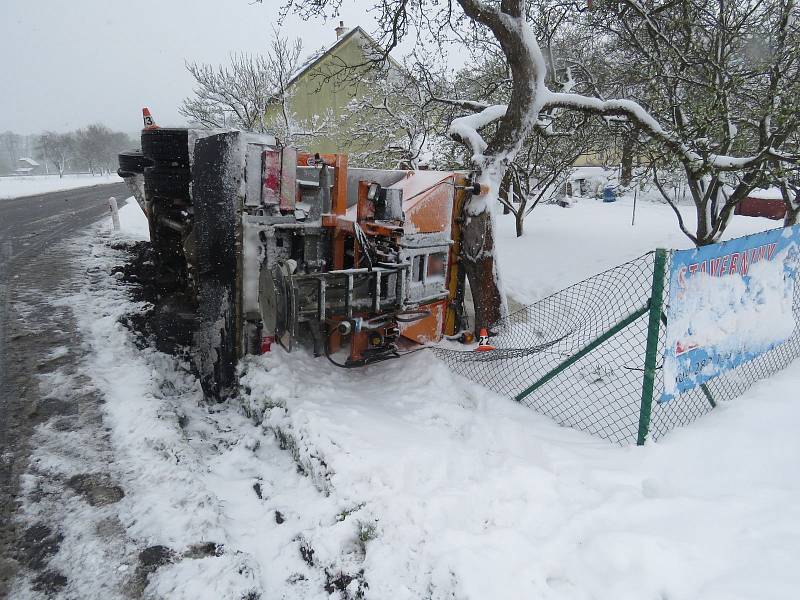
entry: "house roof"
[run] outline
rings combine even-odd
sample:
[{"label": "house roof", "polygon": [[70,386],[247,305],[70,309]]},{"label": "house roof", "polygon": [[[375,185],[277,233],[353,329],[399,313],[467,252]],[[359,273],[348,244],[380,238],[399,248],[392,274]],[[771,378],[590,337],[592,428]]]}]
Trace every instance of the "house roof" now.
[{"label": "house roof", "polygon": [[765,200],[783,200],[781,189],[777,187],[773,187],[765,189],[757,188],[751,191],[748,195],[749,199],[750,198]]},{"label": "house roof", "polygon": [[40,164],[36,161],[31,158],[27,157],[23,157],[19,159],[19,162],[23,162],[31,166],[32,167],[40,166]]},{"label": "house roof", "polygon": [[[359,34],[376,49],[382,52],[381,45],[364,30],[360,26],[356,26],[339,37],[336,41],[329,45],[324,46],[315,52],[311,53],[295,71],[290,78],[287,88],[293,84],[304,74],[312,69],[335,50],[357,34]],[[394,66],[400,68],[400,65],[389,55],[389,62]]]}]

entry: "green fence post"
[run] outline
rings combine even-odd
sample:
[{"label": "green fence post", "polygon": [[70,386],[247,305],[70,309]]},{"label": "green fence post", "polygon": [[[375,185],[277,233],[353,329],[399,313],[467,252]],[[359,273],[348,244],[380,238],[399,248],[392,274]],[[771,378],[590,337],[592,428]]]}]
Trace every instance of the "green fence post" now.
[{"label": "green fence post", "polygon": [[637,445],[644,445],[649,430],[655,382],[659,335],[663,302],[667,251],[663,249],[657,249],[655,255],[652,288],[649,310],[649,319],[645,358],[641,401],[637,441]]},{"label": "green fence post", "polygon": [[700,388],[708,401],[712,409],[717,407],[717,405],[709,389],[705,383],[700,384]]}]

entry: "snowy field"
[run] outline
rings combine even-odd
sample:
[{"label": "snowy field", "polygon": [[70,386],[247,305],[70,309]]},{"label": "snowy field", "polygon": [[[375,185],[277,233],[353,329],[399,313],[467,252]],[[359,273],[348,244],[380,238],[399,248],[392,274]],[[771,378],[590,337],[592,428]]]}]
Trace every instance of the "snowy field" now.
[{"label": "snowy field", "polygon": [[0,177],[0,200],[34,195],[52,192],[93,186],[103,184],[121,182],[121,178],[115,174],[98,176],[86,174],[65,174],[62,179],[55,175],[31,176],[18,176]]},{"label": "snowy field", "polygon": [[[757,385],[745,396],[644,448],[621,448],[557,425],[529,410],[456,377],[425,353],[359,370],[344,371],[297,351],[289,356],[280,350],[244,361],[242,378],[246,391],[240,403],[210,408],[200,402],[199,386],[179,361],[152,350],[139,351],[118,318],[142,307],[122,298],[109,269],[123,258],[105,243],[110,239],[143,239],[147,225],[133,201],[121,210],[124,232],[80,239],[83,268],[90,276],[81,294],[69,299],[93,356],[87,370],[106,398],[106,417],[117,456],[114,472],[125,489],[125,498],[114,506],[127,533],[141,548],[158,544],[169,547],[171,559],[151,575],[144,597],[178,599],[288,598],[463,599],[765,600],[797,598],[800,574],[793,564],[800,544],[800,439],[795,430],[800,363]],[[500,250],[506,283],[518,300],[531,300],[657,246],[686,246],[667,207],[641,203],[634,228],[625,201],[612,205],[586,200],[572,208],[542,207],[530,218],[525,239],[513,240],[513,221],[500,219]],[[735,220],[731,235],[773,227],[774,221]],[[86,586],[70,597],[100,598],[91,588],[92,562],[87,562]],[[217,544],[218,552],[200,557],[192,549],[204,541]],[[83,561],[76,548],[74,556],[58,554],[61,561]],[[91,532],[65,532],[85,541]],[[77,531],[81,521],[78,513],[69,520]]]},{"label": "snowy field", "polygon": [[[640,195],[636,210],[635,225],[631,225],[634,198],[626,195],[613,203],[605,203],[600,200],[586,198],[578,199],[573,207],[565,208],[555,205],[538,206],[525,221],[525,232],[522,238],[516,238],[513,216],[496,215],[500,266],[507,293],[519,303],[528,304],[607,269],[633,259],[657,248],[682,249],[692,247],[692,242],[680,231],[674,211],[665,204],[642,201]],[[782,226],[782,221],[734,216],[722,239],[728,239]],[[693,206],[680,206],[682,215],[690,230],[695,219]]]}]

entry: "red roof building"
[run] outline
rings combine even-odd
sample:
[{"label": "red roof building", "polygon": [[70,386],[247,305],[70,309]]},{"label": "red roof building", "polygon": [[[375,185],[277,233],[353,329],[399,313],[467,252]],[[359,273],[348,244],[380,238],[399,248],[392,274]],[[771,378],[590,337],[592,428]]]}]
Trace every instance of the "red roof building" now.
[{"label": "red roof building", "polygon": [[784,202],[779,188],[775,187],[767,189],[754,189],[751,193],[736,206],[735,214],[744,216],[757,217],[763,217],[775,220],[784,220],[786,213],[786,206]]}]

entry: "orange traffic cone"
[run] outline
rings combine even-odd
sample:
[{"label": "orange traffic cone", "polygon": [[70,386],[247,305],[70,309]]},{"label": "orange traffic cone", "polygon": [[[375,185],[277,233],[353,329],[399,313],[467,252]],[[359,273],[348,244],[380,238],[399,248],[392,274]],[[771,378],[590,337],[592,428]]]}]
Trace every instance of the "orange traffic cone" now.
[{"label": "orange traffic cone", "polygon": [[478,347],[474,350],[479,352],[495,350],[496,348],[489,344],[489,337],[486,328],[480,328]]},{"label": "orange traffic cone", "polygon": [[158,129],[159,127],[155,122],[148,108],[144,107],[142,110],[143,117],[144,129],[147,130]]}]

